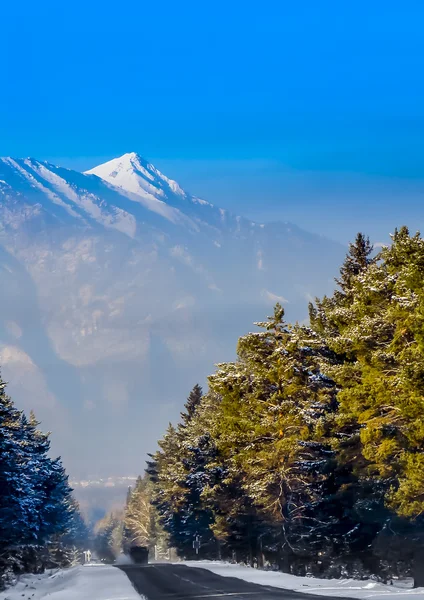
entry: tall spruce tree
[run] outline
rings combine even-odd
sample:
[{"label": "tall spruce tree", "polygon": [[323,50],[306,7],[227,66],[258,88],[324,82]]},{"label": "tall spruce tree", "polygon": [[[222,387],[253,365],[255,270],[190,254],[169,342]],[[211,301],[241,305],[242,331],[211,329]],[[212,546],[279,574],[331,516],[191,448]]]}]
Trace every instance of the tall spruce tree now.
[{"label": "tall spruce tree", "polygon": [[368,237],[359,232],[356,237],[355,242],[349,244],[349,251],[343,264],[340,269],[340,276],[336,280],[342,292],[349,295],[352,289],[356,279],[361,273],[365,272],[374,261],[371,256],[374,249]]},{"label": "tall spruce tree", "polygon": [[277,561],[287,569],[289,562],[315,551],[313,544],[322,546],[329,532],[322,524],[322,519],[315,518],[312,508],[321,502],[333,458],[330,446],[330,425],[335,408],[335,387],[332,381],[320,373],[316,354],[321,350],[316,343],[316,336],[305,328],[288,326],[284,321],[284,309],[277,304],[273,316],[266,322],[257,324],[266,330],[262,333],[253,333],[240,338],[238,348],[239,363],[221,364],[216,374],[209,378],[211,389],[222,396],[222,434],[218,447],[223,452],[228,448],[228,460],[233,463],[233,472],[243,473],[243,490],[255,507],[257,523],[254,529],[260,534],[262,547],[279,545],[282,551]]},{"label": "tall spruce tree", "polygon": [[170,537],[170,544],[182,553],[181,538],[185,538],[182,532],[182,519],[178,509],[181,502],[181,482],[184,476],[184,468],[181,461],[181,440],[177,430],[173,425],[169,424],[166,433],[158,443],[159,449],[156,453],[152,454],[147,462],[146,472],[149,476],[153,486],[152,501],[158,512],[161,524]]},{"label": "tall spruce tree", "polygon": [[123,530],[123,547],[126,552],[132,545],[148,547],[151,551],[156,544],[155,517],[155,510],[151,500],[151,484],[147,477],[143,478],[139,477],[125,508]]},{"label": "tall spruce tree", "polygon": [[210,510],[202,504],[201,497],[205,481],[208,476],[206,466],[213,451],[207,432],[197,430],[197,417],[203,399],[201,387],[196,385],[190,395],[186,404],[186,411],[181,414],[181,420],[176,429],[170,425],[166,434],[159,443],[160,449],[148,463],[147,471],[153,483],[153,501],[161,517],[160,521],[168,535],[171,546],[176,548],[179,555],[188,558],[195,555],[193,544],[195,537],[200,536],[202,543],[202,553],[208,550],[214,543],[211,528],[212,516]]},{"label": "tall spruce tree", "polygon": [[[350,424],[351,459],[356,461],[354,468],[363,477],[372,477],[384,486],[386,504],[402,516],[413,517],[421,514],[424,507],[424,455],[423,450],[424,432],[422,428],[424,365],[423,359],[424,255],[424,241],[418,234],[411,237],[407,229],[403,228],[393,236],[393,245],[382,250],[378,257],[350,280],[351,300],[348,307],[336,300],[332,306],[318,303],[318,310],[331,326],[322,328],[323,319],[318,323],[328,345],[338,356],[339,364],[324,366],[341,388],[338,398],[342,422]],[[356,460],[357,450],[364,459]],[[340,443],[341,452],[347,443]],[[350,460],[346,453],[343,459]]]},{"label": "tall spruce tree", "polygon": [[110,563],[112,563],[121,552],[123,544],[123,511],[117,510],[119,511],[112,511],[103,517],[94,527],[94,548],[98,556],[102,559]]},{"label": "tall spruce tree", "polygon": [[36,526],[34,522],[36,515],[37,499],[31,474],[27,467],[27,462],[25,433],[22,429],[22,414],[15,409],[12,401],[5,391],[6,384],[0,380],[0,544],[1,554],[4,554],[6,549],[21,543],[36,541]]},{"label": "tall spruce tree", "polygon": [[[49,456],[50,442],[48,436],[40,431],[33,413],[28,420],[22,412],[16,410],[5,390],[6,384],[0,380],[0,568],[6,565],[12,566],[17,571],[31,569],[36,572],[49,564],[50,558],[47,549],[68,533],[75,518],[76,512],[66,474],[59,459],[53,459]],[[62,565],[67,564],[65,555]]]},{"label": "tall spruce tree", "polygon": [[180,429],[186,427],[190,421],[194,417],[195,413],[201,402],[203,394],[202,387],[198,384],[196,384],[191,391],[189,395],[185,404],[185,411],[180,413],[181,420],[179,425]]},{"label": "tall spruce tree", "polygon": [[[321,366],[336,382],[340,390],[338,395],[339,409],[334,448],[341,464],[357,478],[352,490],[352,509],[358,522],[357,532],[363,530],[368,547],[386,531],[394,531],[398,526],[405,532],[405,526],[399,523],[399,518],[416,519],[416,534],[421,527],[419,523],[424,506],[424,429],[423,425],[424,369],[423,325],[424,295],[424,241],[419,234],[411,237],[406,227],[394,233],[392,245],[383,249],[374,260],[361,260],[361,266],[343,280],[343,293],[335,293],[333,297],[319,302],[312,312],[312,323],[325,339],[326,343],[337,357],[336,361],[326,363]],[[349,265],[355,257],[349,256],[345,264]]]}]

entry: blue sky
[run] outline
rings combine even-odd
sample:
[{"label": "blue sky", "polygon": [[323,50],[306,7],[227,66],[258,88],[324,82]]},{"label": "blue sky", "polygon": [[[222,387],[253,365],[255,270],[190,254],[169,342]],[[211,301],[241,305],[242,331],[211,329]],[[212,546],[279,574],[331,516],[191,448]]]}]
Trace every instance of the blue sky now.
[{"label": "blue sky", "polygon": [[272,1],[254,2],[234,0],[123,2],[102,1],[37,2],[6,0],[1,10],[0,155],[35,156],[81,170],[130,150],[139,152],[194,193],[259,220],[285,219],[345,242],[360,228],[379,240],[397,225],[406,223],[413,229],[424,228],[424,113],[423,38],[424,4],[419,1]]}]

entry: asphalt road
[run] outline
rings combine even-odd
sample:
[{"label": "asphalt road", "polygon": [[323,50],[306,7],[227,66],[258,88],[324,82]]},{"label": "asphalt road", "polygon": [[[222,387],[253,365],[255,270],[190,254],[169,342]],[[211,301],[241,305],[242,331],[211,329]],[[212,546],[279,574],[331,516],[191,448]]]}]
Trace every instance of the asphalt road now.
[{"label": "asphalt road", "polygon": [[192,600],[203,599],[258,600],[316,600],[316,596],[268,587],[245,582],[239,579],[219,576],[205,569],[190,567],[184,565],[155,563],[144,566],[127,565],[118,567],[126,573],[135,588],[140,595],[148,600],[183,600],[188,599]]}]

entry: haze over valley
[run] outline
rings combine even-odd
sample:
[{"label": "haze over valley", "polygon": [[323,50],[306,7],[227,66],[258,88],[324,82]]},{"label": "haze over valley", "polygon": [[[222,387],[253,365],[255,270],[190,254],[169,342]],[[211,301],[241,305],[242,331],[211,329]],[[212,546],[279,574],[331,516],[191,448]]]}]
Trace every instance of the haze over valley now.
[{"label": "haze over valley", "polygon": [[169,421],[175,420],[192,386],[197,382],[204,384],[215,363],[234,358],[237,337],[254,327],[253,322],[266,318],[277,301],[284,305],[290,321],[306,319],[308,302],[333,290],[335,276],[346,250],[341,244],[308,232],[290,223],[255,223],[190,194],[135,153],[129,153],[83,173],[33,159],[0,158],[0,263],[4,290],[0,302],[1,315],[0,362],[9,393],[26,412],[33,409],[45,429],[51,429],[55,452],[61,454],[72,479],[136,475]]}]

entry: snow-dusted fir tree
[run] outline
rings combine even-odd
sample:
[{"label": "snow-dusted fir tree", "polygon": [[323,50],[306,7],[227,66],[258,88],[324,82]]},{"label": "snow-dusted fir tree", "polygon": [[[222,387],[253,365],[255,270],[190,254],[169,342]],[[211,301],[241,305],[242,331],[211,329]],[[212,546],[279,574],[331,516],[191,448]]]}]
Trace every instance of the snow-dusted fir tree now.
[{"label": "snow-dusted fir tree", "polygon": [[153,508],[149,491],[147,479],[139,477],[136,482],[135,486],[127,503],[124,515],[123,544],[125,549],[131,547],[132,545],[149,547],[154,544],[153,537]]},{"label": "snow-dusted fir tree", "polygon": [[254,541],[255,546],[281,548],[278,560],[285,568],[298,557],[307,562],[309,556],[323,548],[330,533],[331,520],[325,524],[321,518],[315,518],[314,509],[322,505],[333,455],[330,446],[330,427],[336,405],[334,383],[319,371],[318,354],[322,351],[313,332],[304,327],[286,325],[284,318],[284,309],[278,304],[268,321],[258,324],[264,331],[243,336],[238,343],[238,363],[220,364],[217,373],[210,377],[211,388],[222,397],[221,435],[218,448],[227,449],[227,458],[234,472],[244,473],[242,486],[261,519],[260,543]]},{"label": "snow-dusted fir tree", "polygon": [[160,522],[169,536],[169,542],[171,546],[176,548],[180,556],[189,557],[193,554],[193,540],[196,535],[201,535],[205,544],[212,536],[209,527],[211,517],[208,510],[203,507],[200,499],[199,478],[199,472],[202,468],[203,463],[197,451],[197,441],[192,434],[192,426],[198,411],[201,398],[201,388],[196,385],[198,393],[196,394],[195,403],[188,402],[187,412],[182,413],[182,423],[176,428],[170,425],[165,435],[159,443],[160,450],[152,456],[152,460],[148,462],[147,472],[153,484],[152,500],[157,509],[160,516]]},{"label": "snow-dusted fir tree", "polygon": [[36,542],[38,530],[37,507],[38,502],[35,483],[31,473],[30,455],[26,449],[26,433],[22,413],[16,410],[12,401],[5,391],[6,384],[0,380],[0,549],[2,556],[8,548],[19,544]]},{"label": "snow-dusted fir tree", "polygon": [[[68,533],[76,514],[66,474],[59,458],[54,460],[49,456],[50,442],[48,436],[38,429],[39,424],[32,413],[29,419],[21,412],[16,410],[5,390],[5,383],[0,380],[0,569],[5,564],[13,564],[16,571],[32,569],[37,571],[50,562],[48,548],[60,538]],[[65,560],[61,564],[67,564]]]},{"label": "snow-dusted fir tree", "polygon": [[[312,324],[322,335],[338,359],[321,366],[336,382],[339,388],[338,398],[339,406],[334,448],[337,452],[340,462],[357,479],[352,491],[356,499],[358,525],[355,536],[363,532],[367,536],[386,535],[384,531],[394,531],[398,526],[404,533],[405,525],[396,519],[415,519],[415,538],[420,531],[424,502],[424,241],[419,234],[411,236],[405,227],[393,234],[392,244],[381,251],[373,260],[369,260],[370,248],[361,238],[351,247],[339,281],[341,289],[332,298],[319,301],[311,311]],[[408,556],[399,556],[398,559],[408,563]],[[369,537],[365,537],[364,545],[371,546]],[[409,548],[417,544],[410,537]],[[403,536],[398,533],[395,543]]]},{"label": "snow-dusted fir tree", "polygon": [[341,388],[338,398],[343,423],[351,423],[351,437],[364,459],[356,465],[364,476],[372,475],[386,483],[385,502],[402,516],[415,517],[424,511],[424,433],[423,424],[424,404],[424,241],[419,235],[411,236],[405,227],[394,234],[392,245],[382,250],[377,259],[349,279],[349,302],[339,301],[337,296],[333,304],[319,303],[313,314],[313,324],[322,330],[328,344],[341,360],[336,365],[327,364],[327,369]]},{"label": "snow-dusted fir tree", "polygon": [[194,416],[198,407],[199,407],[202,400],[203,393],[202,388],[199,384],[196,384],[191,391],[184,406],[185,410],[180,414],[181,420],[179,425],[180,429],[186,427],[190,421]]},{"label": "snow-dusted fir tree", "polygon": [[126,553],[133,546],[143,546],[148,548],[152,556],[156,557],[160,556],[164,557],[168,548],[167,534],[160,524],[158,511],[153,503],[153,485],[148,475],[143,477],[139,477],[128,501],[125,508],[123,526],[123,548]]},{"label": "snow-dusted fir tree", "polygon": [[181,460],[181,451],[182,453],[181,441],[178,430],[170,423],[166,432],[162,439],[158,442],[159,450],[152,454],[147,462],[147,467],[146,471],[153,485],[152,494],[152,501],[159,515],[161,525],[170,537],[170,544],[176,547],[182,526],[180,515],[176,508],[179,504],[181,495],[181,487],[180,483],[184,475],[184,469]]}]

